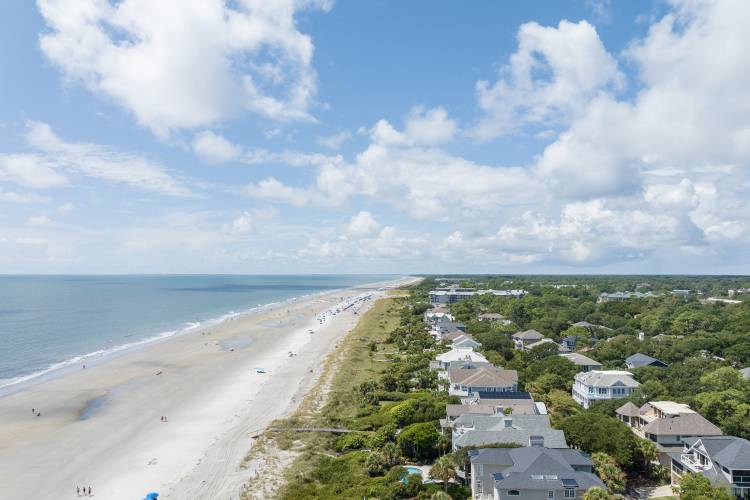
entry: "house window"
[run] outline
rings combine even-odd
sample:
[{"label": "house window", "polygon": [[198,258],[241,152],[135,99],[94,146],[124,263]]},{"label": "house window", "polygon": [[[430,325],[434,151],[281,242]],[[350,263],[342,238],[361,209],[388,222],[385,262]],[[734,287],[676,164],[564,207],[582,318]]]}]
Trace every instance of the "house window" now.
[{"label": "house window", "polygon": [[571,488],[566,488],[564,491],[564,498],[575,498],[575,489]]},{"label": "house window", "polygon": [[555,497],[554,491],[552,490],[548,490],[548,494],[547,498],[550,499],[554,499]]},{"label": "house window", "polygon": [[476,480],[476,488],[478,493],[482,494],[483,492],[482,485],[482,481],[480,480]]},{"label": "house window", "polygon": [[598,388],[598,394],[601,395],[606,395],[608,393],[608,389],[606,388]]},{"label": "house window", "polygon": [[517,490],[509,490],[507,494],[509,496],[520,496],[520,492]]},{"label": "house window", "polygon": [[594,394],[594,388],[592,387],[588,387],[588,393],[590,394]]}]

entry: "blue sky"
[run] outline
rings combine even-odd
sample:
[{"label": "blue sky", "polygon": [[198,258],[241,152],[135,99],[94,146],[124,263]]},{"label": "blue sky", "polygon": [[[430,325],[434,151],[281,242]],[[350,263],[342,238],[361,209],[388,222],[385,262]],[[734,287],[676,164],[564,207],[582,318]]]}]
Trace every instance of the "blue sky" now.
[{"label": "blue sky", "polygon": [[386,1],[114,0],[8,0],[0,10],[0,273],[216,272],[243,273],[395,272],[748,273],[750,232],[750,62],[746,55],[750,35],[741,22],[750,14],[750,4],[740,0],[473,2]]}]

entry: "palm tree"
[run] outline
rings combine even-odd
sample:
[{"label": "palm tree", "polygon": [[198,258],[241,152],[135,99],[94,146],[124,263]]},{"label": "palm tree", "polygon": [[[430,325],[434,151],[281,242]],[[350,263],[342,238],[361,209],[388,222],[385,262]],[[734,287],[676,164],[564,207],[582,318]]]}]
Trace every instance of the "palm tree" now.
[{"label": "palm tree", "polygon": [[437,491],[431,495],[430,500],[452,500],[452,498],[447,492]]},{"label": "palm tree", "polygon": [[448,481],[456,477],[456,471],[454,462],[451,456],[445,455],[436,460],[430,471],[430,477],[433,479],[439,480],[443,482],[444,489],[447,493]]},{"label": "palm tree", "polygon": [[637,448],[639,453],[643,459],[644,463],[644,469],[647,475],[649,474],[651,463],[658,459],[658,450],[656,446],[652,441],[644,439],[639,439],[637,444]]},{"label": "palm tree", "polygon": [[614,495],[608,492],[604,489],[599,487],[592,487],[587,490],[583,495],[582,500],[612,500],[616,498]]}]

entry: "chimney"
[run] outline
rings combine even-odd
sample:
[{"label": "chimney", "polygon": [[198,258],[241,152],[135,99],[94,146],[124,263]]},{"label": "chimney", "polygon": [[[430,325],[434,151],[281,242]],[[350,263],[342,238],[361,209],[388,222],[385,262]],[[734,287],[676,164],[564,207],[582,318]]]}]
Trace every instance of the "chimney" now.
[{"label": "chimney", "polygon": [[507,428],[512,428],[513,426],[513,419],[511,418],[504,418],[504,427]]},{"label": "chimney", "polygon": [[494,413],[497,414],[504,414],[503,407],[498,405],[499,406],[495,406]]}]

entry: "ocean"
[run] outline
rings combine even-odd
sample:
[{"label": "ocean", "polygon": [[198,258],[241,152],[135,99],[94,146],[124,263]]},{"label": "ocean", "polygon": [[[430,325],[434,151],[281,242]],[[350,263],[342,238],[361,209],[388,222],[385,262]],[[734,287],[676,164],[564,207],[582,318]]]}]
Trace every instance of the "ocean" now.
[{"label": "ocean", "polygon": [[394,276],[368,275],[249,276],[240,275],[117,275],[113,276],[0,276],[0,392],[62,370],[117,353],[142,344],[219,322],[225,318],[261,307],[317,293],[394,279]]}]

